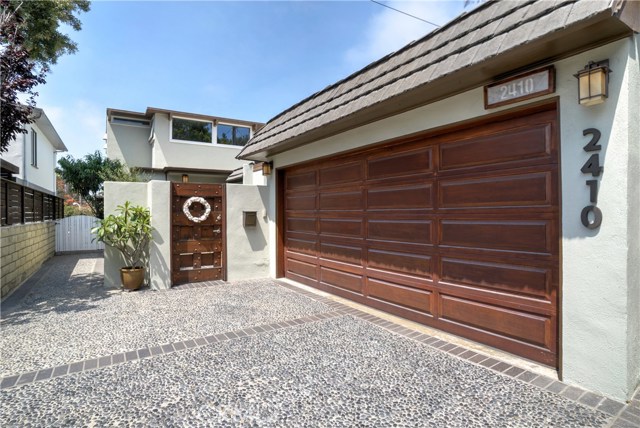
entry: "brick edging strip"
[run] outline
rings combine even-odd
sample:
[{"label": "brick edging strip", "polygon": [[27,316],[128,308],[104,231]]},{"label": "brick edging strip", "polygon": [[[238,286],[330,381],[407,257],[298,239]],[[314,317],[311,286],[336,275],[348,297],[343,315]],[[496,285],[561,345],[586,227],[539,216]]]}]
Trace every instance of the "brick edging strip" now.
[{"label": "brick edging strip", "polygon": [[237,330],[221,333],[165,344],[109,355],[67,364],[51,368],[47,368],[3,377],[0,382],[0,389],[3,390],[71,374],[79,373],[124,363],[148,358],[226,341],[284,329],[304,324],[337,317],[345,315],[342,311],[330,311],[289,320],[249,327]]},{"label": "brick edging strip", "polygon": [[390,332],[427,345],[473,364],[481,366],[485,368],[563,397],[574,402],[599,411],[615,418],[608,425],[612,427],[626,426],[630,423],[635,424],[640,427],[640,387],[636,392],[633,400],[626,404],[583,389],[521,368],[440,339],[403,326],[304,289],[295,286],[280,280],[273,281],[283,287],[328,305],[333,309],[358,318],[382,328]]}]

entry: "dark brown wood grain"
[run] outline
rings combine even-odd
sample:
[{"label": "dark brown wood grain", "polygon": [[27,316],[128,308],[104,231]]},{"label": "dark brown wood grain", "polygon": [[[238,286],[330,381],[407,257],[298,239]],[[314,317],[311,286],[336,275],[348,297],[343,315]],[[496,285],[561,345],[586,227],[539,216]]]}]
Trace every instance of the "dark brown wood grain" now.
[{"label": "dark brown wood grain", "polygon": [[[177,285],[185,283],[224,279],[226,275],[226,264],[225,195],[224,184],[172,183],[172,261],[171,265],[172,285]],[[183,205],[191,196],[198,196],[204,198],[210,205],[211,211],[207,219],[199,223],[188,220],[183,211]],[[202,215],[206,208],[200,204],[194,203],[191,208],[190,213],[195,217]]]},{"label": "dark brown wood grain", "polygon": [[470,123],[447,132],[412,137],[289,168],[282,172],[279,211],[282,237],[279,272],[290,279],[556,367],[558,362],[558,304],[560,248],[557,115],[555,103],[514,114],[510,113],[484,122]]}]

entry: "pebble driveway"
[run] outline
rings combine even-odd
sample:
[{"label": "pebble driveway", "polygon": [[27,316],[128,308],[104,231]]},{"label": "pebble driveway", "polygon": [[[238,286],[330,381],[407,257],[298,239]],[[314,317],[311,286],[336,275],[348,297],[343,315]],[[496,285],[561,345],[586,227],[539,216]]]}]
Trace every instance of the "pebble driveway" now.
[{"label": "pebble driveway", "polygon": [[112,426],[381,427],[640,427],[640,394],[629,403],[620,403],[410,329],[308,291],[269,279],[230,283],[210,282],[163,291],[146,290],[128,293],[103,287],[101,257],[56,256],[2,305],[0,420],[3,427],[70,426]]}]

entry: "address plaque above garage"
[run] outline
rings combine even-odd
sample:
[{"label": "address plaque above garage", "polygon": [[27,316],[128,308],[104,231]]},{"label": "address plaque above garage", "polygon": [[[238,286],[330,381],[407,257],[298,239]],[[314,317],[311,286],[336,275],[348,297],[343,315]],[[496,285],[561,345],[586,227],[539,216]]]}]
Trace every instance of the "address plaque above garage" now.
[{"label": "address plaque above garage", "polygon": [[493,108],[514,103],[548,94],[555,92],[555,69],[553,65],[548,67],[531,71],[498,81],[484,87],[484,95],[485,109]]}]

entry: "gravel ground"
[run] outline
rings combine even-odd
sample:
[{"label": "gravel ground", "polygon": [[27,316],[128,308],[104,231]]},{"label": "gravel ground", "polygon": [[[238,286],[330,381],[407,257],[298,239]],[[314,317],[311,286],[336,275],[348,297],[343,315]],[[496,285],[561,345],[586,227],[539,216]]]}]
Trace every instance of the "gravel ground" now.
[{"label": "gravel ground", "polygon": [[245,281],[195,289],[161,292],[151,290],[129,293],[106,289],[103,285],[101,258],[81,258],[77,256],[59,256],[49,261],[41,278],[29,293],[2,315],[0,376],[4,376],[146,347],[235,330],[246,327],[292,319],[329,310],[327,306],[276,285],[270,280]]},{"label": "gravel ground", "polygon": [[[77,361],[251,327],[302,318],[304,324],[283,326],[275,330],[227,340],[164,354],[71,374],[0,390],[0,408],[3,427],[105,426],[328,427],[404,427],[606,427],[613,422],[608,415],[555,394],[388,331],[305,296],[264,279],[165,292],[148,291],[125,293],[103,287],[102,258],[67,256],[55,258],[3,305],[0,366],[3,376],[41,369],[50,374],[53,367]],[[333,318],[313,321],[309,314],[332,313]]]},{"label": "gravel ground", "polygon": [[419,343],[398,336],[348,315],[333,319],[315,322],[255,336],[241,338],[152,358],[26,385],[1,392],[2,426],[166,426],[329,427],[353,426],[488,427],[580,427],[605,426],[610,420],[603,414],[527,384],[468,363]]}]

